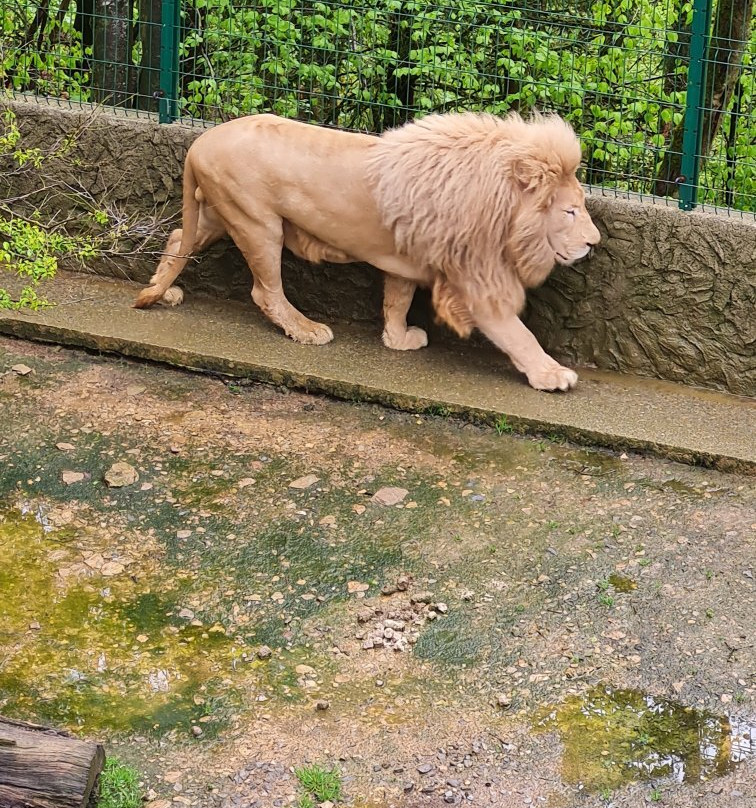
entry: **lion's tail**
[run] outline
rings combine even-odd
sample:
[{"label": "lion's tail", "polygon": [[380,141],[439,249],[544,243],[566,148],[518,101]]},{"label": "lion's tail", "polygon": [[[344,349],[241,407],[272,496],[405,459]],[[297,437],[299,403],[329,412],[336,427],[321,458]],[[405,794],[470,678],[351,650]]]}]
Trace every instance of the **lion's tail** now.
[{"label": "lion's tail", "polygon": [[183,183],[182,229],[174,231],[170,236],[161,260],[149,286],[143,289],[133,304],[134,308],[146,308],[162,300],[170,305],[177,305],[183,301],[183,293],[176,287],[171,286],[185,267],[194,249],[197,234],[199,217],[199,203],[197,199],[198,184],[193,170],[190,151],[185,162]]}]

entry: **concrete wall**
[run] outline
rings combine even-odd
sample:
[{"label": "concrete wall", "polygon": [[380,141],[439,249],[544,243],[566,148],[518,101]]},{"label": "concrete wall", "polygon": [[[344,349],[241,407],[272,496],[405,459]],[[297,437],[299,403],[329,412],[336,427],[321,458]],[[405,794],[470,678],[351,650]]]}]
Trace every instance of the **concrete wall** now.
[{"label": "concrete wall", "polygon": [[[543,287],[531,293],[525,319],[547,349],[564,361],[726,390],[743,395],[756,395],[756,222],[751,218],[697,212],[685,214],[673,206],[591,195],[588,206],[604,238],[592,259],[570,268],[558,267]],[[68,159],[56,168],[60,176],[126,212],[143,213],[146,222],[156,209],[161,216],[179,212],[182,163],[187,147],[203,130],[179,125],[159,126],[152,118],[64,108],[17,100],[11,104],[17,115],[26,146],[47,146],[75,130],[79,133],[74,155],[79,164],[72,168]],[[284,270],[287,292],[293,303],[307,312],[327,319],[376,320],[380,317],[380,279],[371,267],[327,266],[313,267],[286,255]],[[187,291],[249,300],[250,275],[241,257],[231,244],[214,247],[201,261],[188,267],[180,281]],[[152,272],[153,256],[95,262],[92,270],[145,282]],[[419,294],[412,311],[416,323],[427,325],[431,320],[426,295]],[[446,330],[433,327],[433,338],[453,339]],[[25,189],[12,177],[15,192]]]}]

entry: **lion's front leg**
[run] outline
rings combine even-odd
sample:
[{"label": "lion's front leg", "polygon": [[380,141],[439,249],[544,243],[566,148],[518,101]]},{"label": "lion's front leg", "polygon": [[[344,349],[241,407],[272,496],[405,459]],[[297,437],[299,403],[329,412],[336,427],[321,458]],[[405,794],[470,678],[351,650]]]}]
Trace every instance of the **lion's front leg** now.
[{"label": "lion's front leg", "polygon": [[491,311],[487,307],[475,312],[476,325],[487,338],[510,357],[516,368],[527,376],[529,384],[536,389],[548,391],[562,390],[567,391],[577,384],[578,376],[574,371],[561,365],[544,351],[535,337],[512,310],[497,312]]},{"label": "lion's front leg", "polygon": [[406,317],[416,289],[416,284],[411,281],[391,275],[384,274],[384,302],[383,306],[384,322],[384,328],[382,337],[384,345],[395,350],[414,350],[424,347],[428,344],[427,334],[422,328],[407,326]]}]

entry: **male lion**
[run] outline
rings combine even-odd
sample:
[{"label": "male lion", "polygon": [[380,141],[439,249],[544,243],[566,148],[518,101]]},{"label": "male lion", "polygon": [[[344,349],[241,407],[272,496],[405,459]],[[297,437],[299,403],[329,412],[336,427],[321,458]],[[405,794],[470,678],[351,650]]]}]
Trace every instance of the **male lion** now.
[{"label": "male lion", "polygon": [[139,309],[161,301],[175,305],[184,297],[172,284],[191,257],[228,233],[247,260],[253,275],[252,298],[266,316],[297,342],[322,345],[334,338],[329,326],[309,320],[288,302],[281,284],[281,247],[312,262],[368,262],[385,273],[383,343],[396,350],[419,349],[428,343],[424,330],[407,326],[406,317],[416,286],[430,287],[436,315],[464,337],[476,327],[507,355],[535,389],[564,391],[576,385],[577,374],[549,357],[519,318],[527,288],[541,284],[556,263],[568,265],[586,255],[601,238],[584,205],[584,193],[575,175],[581,156],[579,142],[569,125],[557,116],[535,116],[527,122],[514,113],[505,118],[483,114],[462,113],[428,116],[377,137],[323,128],[270,115],[243,117],[207,130],[191,146],[186,157],[183,185],[183,229],[173,230],[150,286],[141,291],[134,305]]}]

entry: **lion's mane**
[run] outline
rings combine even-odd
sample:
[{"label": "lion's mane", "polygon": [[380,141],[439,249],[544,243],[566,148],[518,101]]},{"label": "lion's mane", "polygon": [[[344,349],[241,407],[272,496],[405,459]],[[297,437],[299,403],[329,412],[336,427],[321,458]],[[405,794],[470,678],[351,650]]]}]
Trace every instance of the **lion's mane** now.
[{"label": "lion's mane", "polygon": [[573,178],[581,159],[580,145],[571,127],[558,116],[535,115],[527,121],[515,113],[502,118],[486,114],[466,113],[454,115],[431,115],[385,133],[374,143],[369,160],[369,174],[373,192],[384,225],[392,231],[398,251],[433,274],[433,300],[438,316],[464,336],[472,329],[470,302],[485,298],[520,309],[524,302],[524,289],[541,284],[554,266],[554,258],[538,212],[547,210],[560,186]]}]

